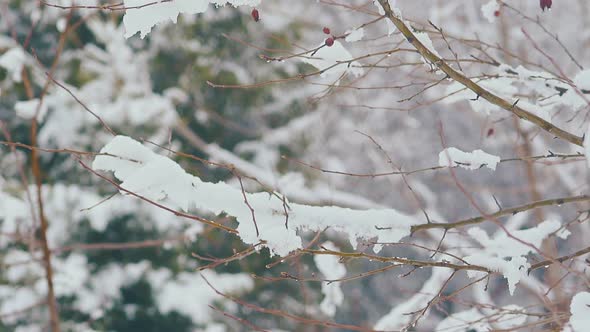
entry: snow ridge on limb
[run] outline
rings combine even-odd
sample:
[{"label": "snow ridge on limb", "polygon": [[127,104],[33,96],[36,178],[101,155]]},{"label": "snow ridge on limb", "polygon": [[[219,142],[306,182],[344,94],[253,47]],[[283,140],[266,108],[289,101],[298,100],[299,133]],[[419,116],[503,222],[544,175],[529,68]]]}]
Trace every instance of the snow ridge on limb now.
[{"label": "snow ridge on limb", "polygon": [[96,157],[92,166],[96,170],[112,171],[117,179],[121,181],[120,187],[149,199],[165,203],[169,207],[186,211],[194,208],[216,214],[224,212],[235,217],[239,223],[237,230],[242,240],[249,245],[265,241],[265,245],[276,255],[284,256],[297,249],[302,248],[302,240],[296,233],[300,230],[320,231],[328,228],[348,234],[351,245],[355,248],[358,239],[377,238],[377,242],[396,242],[410,234],[411,226],[420,223],[420,218],[407,215],[393,209],[379,209],[357,210],[332,206],[313,206],[291,203],[269,193],[248,193],[222,182],[214,183],[204,182],[199,178],[185,172],[177,163],[166,157],[158,155],[138,142],[126,136],[116,136],[101,151],[102,155]]},{"label": "snow ridge on limb", "polygon": [[445,149],[439,153],[439,165],[445,167],[454,167],[459,166],[466,169],[474,170],[485,166],[495,171],[497,165],[500,161],[499,157],[487,153],[481,150],[475,150],[470,153],[465,152],[453,147]]},{"label": "snow ridge on limb", "polygon": [[237,7],[245,5],[252,6],[256,6],[260,4],[261,0],[177,0],[161,1],[156,3],[152,0],[125,0],[124,3],[127,8],[123,21],[126,30],[125,37],[129,38],[139,32],[142,39],[149,33],[154,26],[169,20],[176,24],[179,13],[194,14],[206,12],[210,3],[218,6],[222,6],[229,4]]},{"label": "snow ridge on limb", "polygon": [[[470,237],[478,242],[484,249],[468,256],[463,257],[464,260],[471,264],[484,266],[493,271],[501,273],[507,281],[510,295],[513,295],[517,283],[528,274],[530,265],[525,256],[534,250],[524,243],[530,244],[535,247],[539,247],[544,239],[545,239],[555,232],[558,237],[567,238],[568,232],[561,230],[562,226],[561,222],[554,220],[546,220],[535,227],[523,230],[517,230],[511,231],[513,238],[510,237],[502,230],[497,231],[494,238],[490,238],[484,230],[478,227],[471,228],[467,231]],[[480,278],[482,274],[477,272],[468,271],[468,275],[472,278]],[[520,239],[520,241],[513,239],[515,238]]]}]

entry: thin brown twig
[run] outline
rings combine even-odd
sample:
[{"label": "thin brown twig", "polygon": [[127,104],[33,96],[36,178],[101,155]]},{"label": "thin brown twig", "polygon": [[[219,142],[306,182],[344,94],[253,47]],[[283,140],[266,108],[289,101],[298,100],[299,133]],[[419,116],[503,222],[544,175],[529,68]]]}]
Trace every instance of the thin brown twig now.
[{"label": "thin brown twig", "polygon": [[590,195],[578,195],[580,196],[575,196],[551,199],[544,200],[510,208],[500,210],[494,213],[489,214],[486,216],[480,216],[449,223],[435,223],[415,225],[411,227],[411,232],[413,233],[417,231],[429,229],[445,229],[447,230],[455,228],[478,224],[490,219],[491,218],[495,219],[507,215],[512,215],[529,210],[541,207],[559,205],[577,202],[583,202],[590,201]]},{"label": "thin brown twig", "polygon": [[116,136],[117,135],[99,115],[94,112],[84,103],[69,89],[61,83],[54,78],[53,77],[49,72],[45,72],[46,76],[55,84],[64,90],[80,105],[89,113],[97,119],[108,132],[114,136]]},{"label": "thin brown twig", "polygon": [[98,5],[60,5],[42,0],[39,0],[39,3],[46,6],[60,9],[64,10],[83,9],[92,9],[114,11],[119,11],[135,9],[141,9],[146,7],[174,1],[175,0],[164,0],[154,1],[140,5],[132,6],[125,7],[123,2],[113,4],[103,5],[96,6]]},{"label": "thin brown twig", "polygon": [[418,51],[424,58],[442,71],[455,81],[463,85],[473,91],[478,96],[497,106],[498,106],[512,113],[520,118],[530,122],[553,135],[578,146],[583,146],[583,140],[582,138],[560,128],[532,113],[525,110],[514,103],[500,97],[487,90],[451,67],[442,59],[422,44],[420,41],[401,19],[396,16],[387,0],[378,0],[384,10],[387,17],[397,28],[404,36]]},{"label": "thin brown twig", "polygon": [[147,240],[131,242],[120,242],[122,243],[115,242],[111,243],[107,242],[101,243],[86,243],[72,244],[50,250],[55,254],[70,251],[79,251],[118,250],[137,249],[162,246],[167,243],[185,240],[188,237],[183,235],[164,239]]},{"label": "thin brown twig", "polygon": [[208,305],[211,309],[220,313],[224,316],[234,320],[248,327],[252,330],[257,331],[263,332],[267,332],[270,330],[266,330],[259,327],[245,319],[238,317],[220,309],[212,305]]},{"label": "thin brown twig", "polygon": [[[281,158],[288,161],[293,162],[320,172],[331,174],[341,175],[355,177],[373,178],[396,175],[410,175],[423,172],[439,170],[448,168],[450,166],[435,166],[412,170],[410,171],[394,171],[370,173],[359,173],[344,171],[340,171],[323,168],[300,160],[283,155]],[[503,163],[517,161],[537,161],[545,159],[560,159],[562,160],[576,158],[585,158],[584,154],[575,153],[577,154],[557,154],[550,151],[549,154],[545,155],[534,156],[518,158],[519,157],[501,159],[498,163]],[[460,166],[451,166],[455,168]]]},{"label": "thin brown twig", "polygon": [[[54,288],[53,276],[52,257],[48,242],[47,235],[49,223],[45,214],[43,195],[43,177],[40,165],[40,160],[38,150],[33,149],[30,151],[31,159],[31,170],[35,180],[38,215],[40,223],[40,233],[41,243],[47,288],[47,303],[49,308],[50,322],[50,327],[52,332],[61,332],[59,310]],[[49,89],[50,81],[48,78],[45,83],[41,92],[34,116],[31,120],[30,136],[31,146],[36,146],[38,138],[38,117],[45,97]],[[48,73],[52,74],[56,70],[65,45],[67,37],[70,31],[71,20],[74,12],[70,10],[66,19],[66,29],[60,34],[54,58]],[[28,98],[32,100],[34,96],[32,92],[28,91]],[[33,54],[35,55],[34,49]]]},{"label": "thin brown twig", "polygon": [[297,250],[303,253],[317,255],[329,255],[348,258],[364,258],[375,261],[386,262],[393,262],[410,266],[425,267],[440,267],[449,268],[454,270],[477,271],[489,273],[495,273],[487,268],[482,266],[469,264],[463,265],[453,263],[445,261],[423,261],[406,258],[396,257],[388,257],[375,255],[359,252],[345,252],[323,249],[325,250],[302,249]]},{"label": "thin brown twig", "polygon": [[555,263],[555,261],[560,262],[560,263],[586,254],[590,253],[590,247],[585,248],[577,251],[571,254],[563,256],[553,259],[549,260],[545,260],[531,265],[532,266],[528,269],[529,273],[537,269],[545,267]]},{"label": "thin brown twig", "polygon": [[258,312],[285,318],[312,326],[322,326],[332,328],[338,328],[351,331],[372,332],[385,332],[353,325],[336,323],[328,321],[324,321],[302,317],[280,310],[263,308],[253,304],[244,301],[219,291],[202,275],[201,276],[213,291],[217,294],[238,304]]},{"label": "thin brown twig", "polygon": [[198,267],[197,271],[201,271],[207,269],[211,269],[223,264],[226,264],[233,261],[239,260],[252,254],[257,252],[257,247],[265,244],[265,241],[260,241],[262,242],[257,243],[242,251],[238,252],[231,256],[226,258],[212,258],[204,257],[195,253],[192,253],[192,256],[199,259],[213,262],[210,264]]}]

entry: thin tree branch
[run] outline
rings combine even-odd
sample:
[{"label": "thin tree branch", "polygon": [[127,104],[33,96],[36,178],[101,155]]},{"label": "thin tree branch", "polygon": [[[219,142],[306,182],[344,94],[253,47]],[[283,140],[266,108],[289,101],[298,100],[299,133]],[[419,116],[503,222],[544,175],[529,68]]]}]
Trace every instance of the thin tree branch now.
[{"label": "thin tree branch", "polygon": [[413,233],[417,231],[429,229],[435,229],[435,228],[448,230],[451,229],[465,226],[478,224],[490,219],[491,218],[496,218],[507,215],[514,215],[521,212],[541,207],[578,202],[590,201],[590,195],[580,195],[578,196],[550,199],[539,201],[515,207],[504,209],[488,215],[475,217],[451,223],[435,223],[416,225],[411,227],[411,232]]},{"label": "thin tree branch", "polygon": [[574,253],[568,255],[562,256],[558,258],[550,260],[546,260],[533,264],[529,269],[529,273],[534,270],[544,267],[548,266],[556,262],[556,261],[561,263],[562,262],[578,257],[582,255],[590,253],[590,247],[586,247],[586,248],[580,250]]},{"label": "thin tree branch", "polygon": [[423,45],[420,41],[401,19],[396,16],[389,4],[389,0],[378,0],[385,12],[385,16],[391,21],[404,36],[417,50],[425,59],[437,67],[455,81],[461,84],[474,92],[478,96],[497,106],[498,106],[512,113],[520,118],[528,121],[557,137],[579,146],[583,146],[583,138],[575,135],[560,128],[534,114],[527,111],[517,106],[515,102],[508,101],[498,96],[487,90],[451,67],[446,62]]}]

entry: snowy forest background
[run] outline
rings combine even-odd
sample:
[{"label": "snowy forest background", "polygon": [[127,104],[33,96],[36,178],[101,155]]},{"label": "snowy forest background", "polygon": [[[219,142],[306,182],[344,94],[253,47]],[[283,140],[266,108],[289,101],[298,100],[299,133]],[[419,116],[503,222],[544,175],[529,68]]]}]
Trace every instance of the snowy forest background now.
[{"label": "snowy forest background", "polygon": [[582,331],[590,322],[588,197],[590,74],[590,2],[583,0],[472,1],[406,0],[293,0],[124,0],[56,0],[38,1],[0,0],[0,331],[486,331]]}]

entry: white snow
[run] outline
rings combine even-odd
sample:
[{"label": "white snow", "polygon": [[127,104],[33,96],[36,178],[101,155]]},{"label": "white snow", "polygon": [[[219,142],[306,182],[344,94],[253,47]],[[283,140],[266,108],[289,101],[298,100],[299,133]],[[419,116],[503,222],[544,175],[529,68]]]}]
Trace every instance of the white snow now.
[{"label": "white snow", "polygon": [[475,170],[484,166],[492,170],[495,170],[497,165],[500,161],[499,157],[487,153],[481,150],[475,150],[471,153],[465,152],[453,147],[445,149],[439,153],[439,166],[448,167],[454,167],[458,166],[470,170]]},{"label": "white snow", "polygon": [[[92,165],[94,169],[112,171],[121,182],[121,187],[152,200],[164,202],[170,207],[186,211],[192,208],[217,214],[224,212],[237,218],[239,225],[237,229],[241,238],[245,243],[254,244],[264,239],[273,253],[282,256],[302,247],[302,240],[297,234],[297,230],[308,230],[319,231],[327,227],[348,234],[351,244],[356,247],[357,239],[377,238],[379,242],[395,242],[408,235],[412,225],[419,223],[419,219],[401,213],[393,209],[356,210],[331,206],[310,206],[291,203],[268,193],[246,193],[248,203],[253,209],[260,235],[257,237],[251,210],[245,203],[242,190],[222,182],[214,183],[205,182],[185,172],[178,164],[167,158],[156,154],[129,137],[117,136],[100,151],[117,156],[98,155]],[[284,212],[287,208],[288,220]],[[288,222],[288,228],[284,225]]]},{"label": "white snow", "polygon": [[589,168],[590,166],[590,123],[589,126],[585,134],[583,143],[584,151]]},{"label": "white snow", "polygon": [[[447,97],[443,100],[449,104],[461,101],[468,101],[472,109],[476,112],[488,115],[501,109],[497,106],[492,104],[482,98],[477,98],[476,94],[458,82],[453,82],[447,86],[445,94]],[[514,81],[513,78],[503,77],[478,80],[474,82],[489,91],[501,97],[506,98],[518,93],[518,88],[512,85]]]},{"label": "white snow", "polygon": [[[324,281],[321,286],[324,297],[320,305],[321,311],[325,314],[332,317],[335,315],[338,306],[342,305],[344,298],[339,282],[332,282],[332,283]],[[336,280],[344,277],[346,273],[346,267],[339,261],[339,257],[335,255],[315,255],[314,260],[316,265],[325,278],[329,280]],[[339,251],[341,250],[331,242],[324,242],[321,246],[328,250]]]},{"label": "white snow", "polygon": [[435,332],[463,332],[467,331],[480,332],[487,332],[496,329],[508,330],[523,324],[527,317],[518,313],[525,311],[521,307],[514,305],[509,305],[501,308],[489,310],[486,315],[482,314],[478,308],[474,308],[467,310],[455,313],[447,317],[437,325]]},{"label": "white snow", "polygon": [[[392,21],[388,19],[386,20],[385,20],[387,25],[388,35],[389,36],[394,33],[396,29],[395,25],[391,22]],[[374,5],[376,6],[380,15],[384,15],[386,13],[381,5],[377,0],[373,0]],[[398,9],[394,7],[395,5],[395,1],[389,1],[390,5],[392,8],[397,17],[402,18],[401,13]]]},{"label": "white snow", "polygon": [[[223,300],[222,296],[217,294],[201,277],[198,273],[190,273],[182,272],[175,277],[159,282],[151,282],[156,288],[158,306],[162,312],[166,313],[174,310],[184,314],[195,322],[200,323],[205,323],[211,320],[212,310],[208,306],[215,301]],[[225,293],[233,293],[245,291],[252,289],[254,285],[252,278],[245,273],[239,274],[218,274],[209,270],[205,270],[200,273],[219,291]]]},{"label": "white snow", "polygon": [[572,300],[570,307],[571,316],[569,321],[564,330],[566,332],[582,332],[587,330],[590,325],[590,292],[580,292],[575,295]]},{"label": "white snow", "polygon": [[[237,7],[245,5],[252,6],[256,6],[260,4],[261,0],[229,0],[225,1],[221,0],[175,0],[167,2],[161,2],[151,5],[147,5],[155,2],[152,0],[124,0],[125,7],[132,9],[127,9],[123,19],[123,23],[125,27],[125,37],[128,38],[139,32],[141,38],[144,38],[151,30],[155,25],[171,20],[169,21],[176,23],[179,14],[194,14],[206,12],[210,3],[219,6],[223,6],[227,3]],[[142,7],[140,8],[131,8],[132,7]]]},{"label": "white snow", "polygon": [[569,88],[561,98],[563,103],[572,107],[576,110],[589,105],[589,95],[580,94],[581,90],[590,90],[590,70],[584,70],[577,73],[573,80],[573,83],[579,91],[576,91],[573,87],[567,86]]},{"label": "white snow", "polygon": [[47,112],[47,105],[45,102],[41,104],[41,107],[39,107],[39,98],[34,99],[25,101],[20,101],[15,104],[14,108],[18,116],[28,120],[32,119],[37,113],[37,109],[39,109],[37,120],[42,122]]},{"label": "white snow", "polygon": [[357,77],[363,74],[363,70],[357,61],[352,61],[353,57],[349,51],[348,51],[337,39],[331,47],[325,46],[323,43],[317,46],[321,48],[311,56],[301,58],[302,61],[311,65],[320,70],[326,70],[320,74],[321,77],[325,77],[329,75],[339,77],[343,74],[349,72]]},{"label": "white snow", "polygon": [[451,275],[453,271],[449,269],[434,267],[432,270],[432,274],[429,279],[425,282],[421,289],[414,293],[414,295],[404,302],[395,306],[391,311],[380,319],[373,328],[377,330],[400,330],[408,325],[414,317],[413,315],[408,315],[407,313],[416,311],[424,308],[431,299],[438,293],[445,282]]},{"label": "white snow", "polygon": [[23,67],[27,62],[26,54],[24,52],[21,47],[15,47],[10,49],[6,52],[0,56],[0,66],[6,69],[10,75],[13,81],[17,82],[21,82],[22,78],[21,76]]},{"label": "white snow", "polygon": [[17,312],[25,308],[27,308],[43,300],[44,296],[35,293],[31,287],[20,287],[15,289],[14,287],[6,285],[0,285],[0,314],[3,318],[3,323],[13,324],[18,320],[19,316],[11,316],[7,314]]},{"label": "white snow", "polygon": [[447,317],[438,324],[434,332],[466,332],[468,329],[473,332],[488,332],[491,327],[485,320],[485,316],[481,314],[477,308],[473,308],[471,309],[455,313]]},{"label": "white snow", "polygon": [[344,33],[348,35],[345,37],[345,41],[350,43],[351,42],[361,41],[364,36],[364,28],[356,28],[358,29],[348,30]]},{"label": "white snow", "polygon": [[[513,295],[517,283],[528,274],[528,269],[530,266],[525,256],[529,253],[534,251],[533,247],[540,248],[542,241],[551,234],[557,231],[561,228],[561,222],[554,220],[546,220],[535,227],[523,230],[509,230],[512,237],[508,236],[504,230],[498,230],[494,238],[492,240],[484,230],[478,227],[471,228],[467,231],[470,237],[478,242],[483,248],[478,252],[462,258],[471,264],[483,266],[488,268],[493,271],[501,273],[506,279],[508,284],[510,294]],[[473,271],[469,271],[468,275],[472,278],[482,277],[482,272]],[[520,240],[518,242],[514,237]]]},{"label": "white snow", "polygon": [[482,4],[481,10],[484,17],[485,18],[491,23],[495,22],[496,19],[495,12],[499,10],[500,9],[500,5],[496,0],[492,0],[487,3],[483,5]]},{"label": "white snow", "polygon": [[6,266],[5,271],[5,276],[11,283],[22,282],[26,277],[35,276],[39,277],[43,276],[43,271],[40,265],[32,259],[36,258],[26,251],[18,250],[8,250],[3,258],[3,264]]},{"label": "white snow", "polygon": [[[414,35],[425,47],[435,55],[440,58],[441,58],[440,54],[435,49],[431,39],[430,38],[427,33],[423,32],[415,32]],[[426,59],[422,58],[425,63],[429,63]],[[411,26],[408,23],[407,26]]]}]

